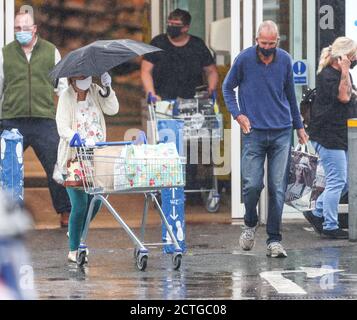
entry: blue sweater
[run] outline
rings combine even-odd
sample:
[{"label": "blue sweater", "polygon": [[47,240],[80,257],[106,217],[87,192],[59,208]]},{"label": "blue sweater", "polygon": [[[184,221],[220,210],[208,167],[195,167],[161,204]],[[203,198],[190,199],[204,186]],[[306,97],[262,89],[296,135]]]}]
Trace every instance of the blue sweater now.
[{"label": "blue sweater", "polygon": [[[296,130],[304,127],[303,126],[296,100],[291,57],[286,51],[278,48],[273,62],[268,65],[263,64],[257,54],[257,47],[253,46],[245,50],[239,54],[224,81],[223,86],[223,94],[227,107],[235,120],[241,113],[249,118],[252,128],[265,130],[272,129],[285,129],[293,126]],[[239,108],[234,89],[239,86],[238,92],[238,96]]]}]

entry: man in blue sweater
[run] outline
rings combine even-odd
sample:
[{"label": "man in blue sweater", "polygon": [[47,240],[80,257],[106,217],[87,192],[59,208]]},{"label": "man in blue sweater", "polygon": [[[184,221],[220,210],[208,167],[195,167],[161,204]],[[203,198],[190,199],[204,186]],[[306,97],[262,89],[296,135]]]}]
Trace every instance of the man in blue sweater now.
[{"label": "man in blue sweater", "polygon": [[[264,187],[263,183],[265,158],[268,157],[268,182],[269,200],[267,230],[268,237],[267,244],[267,255],[271,257],[287,257],[286,252],[281,244],[281,225],[287,179],[287,169],[291,145],[292,130],[296,128],[300,144],[308,143],[308,136],[304,130],[296,100],[292,67],[292,60],[289,54],[278,47],[279,37],[279,31],[277,25],[272,21],[264,21],[259,28],[256,40],[257,44],[241,52],[235,61],[223,84],[223,94],[227,106],[234,119],[239,123],[243,133],[242,173],[243,181],[243,199],[246,211],[244,219],[245,223],[239,242],[243,250],[251,250],[255,243],[255,234],[258,222],[257,206],[261,192]],[[234,90],[238,86],[238,103]]]}]

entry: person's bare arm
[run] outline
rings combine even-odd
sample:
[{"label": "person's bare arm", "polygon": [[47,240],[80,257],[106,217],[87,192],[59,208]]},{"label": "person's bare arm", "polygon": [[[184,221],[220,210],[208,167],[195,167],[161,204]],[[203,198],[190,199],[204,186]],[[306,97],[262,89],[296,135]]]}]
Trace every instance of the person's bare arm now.
[{"label": "person's bare arm", "polygon": [[206,76],[208,84],[208,91],[209,95],[213,95],[211,94],[216,90],[218,85],[219,79],[217,68],[215,64],[213,64],[206,67],[204,67],[204,69]]},{"label": "person's bare arm", "polygon": [[159,100],[161,100],[161,99],[158,95],[157,97],[154,87],[154,82],[152,74],[154,66],[152,63],[145,60],[143,60],[141,66],[141,78],[146,96],[150,93]]},{"label": "person's bare arm", "polygon": [[251,132],[251,125],[250,121],[247,116],[240,114],[236,119],[236,120],[240,126],[244,134],[247,134]]},{"label": "person's bare arm", "polygon": [[343,56],[338,62],[341,68],[341,78],[339,87],[339,91],[338,100],[342,103],[347,103],[351,100],[352,92],[352,85],[349,71],[351,63],[347,56]]},{"label": "person's bare arm", "polygon": [[300,128],[302,129],[297,129],[297,133],[299,142],[299,144],[304,145],[308,143],[309,139],[309,137],[304,128]]}]

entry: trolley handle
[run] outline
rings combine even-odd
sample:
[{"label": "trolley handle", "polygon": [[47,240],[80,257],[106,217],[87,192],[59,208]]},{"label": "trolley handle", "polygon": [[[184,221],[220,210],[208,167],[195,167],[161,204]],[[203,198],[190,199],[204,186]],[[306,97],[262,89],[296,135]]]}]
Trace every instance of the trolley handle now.
[{"label": "trolley handle", "polygon": [[117,142],[98,142],[94,145],[97,147],[116,146],[120,146],[131,145],[135,142],[131,141],[119,141]]},{"label": "trolley handle", "polygon": [[[135,144],[133,145],[146,144],[147,144],[147,140],[145,132],[141,131],[139,131],[139,133],[135,141],[127,141],[107,142],[99,142],[95,143],[95,147],[116,146],[122,146]],[[70,147],[85,147],[86,143],[84,139],[81,139],[79,134],[77,133],[76,132],[70,142]]]},{"label": "trolley handle", "polygon": [[215,103],[217,99],[217,92],[215,89],[212,93],[212,96],[211,96],[213,100],[213,103]]},{"label": "trolley handle", "polygon": [[155,98],[152,93],[153,92],[150,92],[148,93],[147,102],[149,105],[154,104],[157,102],[156,96]]}]

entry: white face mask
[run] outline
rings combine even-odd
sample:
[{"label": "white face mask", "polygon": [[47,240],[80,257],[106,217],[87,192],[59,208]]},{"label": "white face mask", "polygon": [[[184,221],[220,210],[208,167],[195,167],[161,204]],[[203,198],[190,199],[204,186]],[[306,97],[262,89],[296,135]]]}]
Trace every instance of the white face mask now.
[{"label": "white face mask", "polygon": [[81,90],[85,91],[89,89],[89,88],[92,83],[92,77],[90,76],[82,80],[76,80],[76,87]]}]

